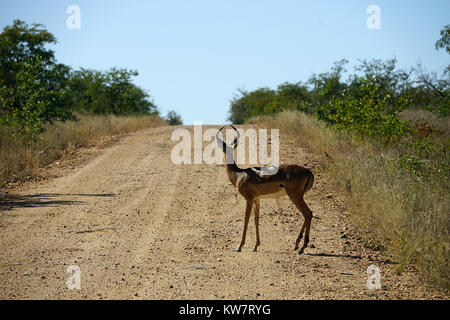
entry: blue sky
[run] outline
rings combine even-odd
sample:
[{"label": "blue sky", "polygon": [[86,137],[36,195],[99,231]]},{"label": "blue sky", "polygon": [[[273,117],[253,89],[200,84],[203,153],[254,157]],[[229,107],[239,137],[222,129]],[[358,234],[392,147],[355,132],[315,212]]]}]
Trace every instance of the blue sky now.
[{"label": "blue sky", "polygon": [[[72,66],[105,70],[115,66],[139,70],[135,83],[149,92],[163,114],[172,109],[180,113],[186,125],[198,120],[206,124],[226,123],[230,100],[239,87],[251,90],[261,87],[275,87],[285,81],[295,82],[307,80],[311,74],[329,70],[333,62],[346,57],[353,66],[359,58],[397,58],[401,67],[413,66],[420,61],[430,70],[442,71],[450,61],[449,55],[433,48],[443,26],[450,23],[450,0],[412,1],[344,0],[292,1],[230,0],[212,1],[94,0],[77,1],[53,0],[0,0],[0,28],[9,25],[17,18],[30,22],[43,23],[59,40],[53,48],[59,62]],[[369,30],[365,24],[369,16],[365,11],[369,5],[377,5],[381,11],[381,30]],[[66,12],[68,5],[78,5],[81,11],[81,29],[69,30],[65,24],[69,16]]]}]

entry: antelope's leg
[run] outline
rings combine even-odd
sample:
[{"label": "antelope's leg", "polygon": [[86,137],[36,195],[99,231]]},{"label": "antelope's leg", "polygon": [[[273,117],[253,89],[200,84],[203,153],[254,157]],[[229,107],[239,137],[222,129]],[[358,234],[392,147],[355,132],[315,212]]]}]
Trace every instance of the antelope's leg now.
[{"label": "antelope's leg", "polygon": [[254,212],[255,216],[254,216],[256,235],[256,243],[253,250],[254,251],[256,252],[258,247],[260,244],[259,224],[259,214],[260,204],[258,199],[254,201]]},{"label": "antelope's leg", "polygon": [[306,225],[306,218],[305,218],[299,233],[297,238],[295,244],[294,250],[298,250],[299,246],[299,244],[301,240],[303,237],[303,233],[305,229]]},{"label": "antelope's leg", "polygon": [[241,251],[243,246],[245,243],[247,229],[250,216],[253,204],[254,199],[247,199],[246,208],[245,213],[244,226],[241,243],[240,244],[236,251],[239,252]]},{"label": "antelope's leg", "polygon": [[302,247],[299,251],[300,252],[297,253],[302,254],[304,250],[307,246],[309,242],[309,236],[312,219],[313,215],[312,212],[306,204],[303,198],[303,196],[300,200],[300,204],[302,208],[302,212],[305,212],[305,219],[306,227],[304,243]]},{"label": "antelope's leg", "polygon": [[303,233],[306,229],[305,235],[305,239],[304,244],[300,250],[298,254],[302,254],[307,245],[309,241],[309,228],[311,224],[312,216],[312,212],[305,203],[302,195],[292,190],[286,190],[288,195],[291,200],[302,214],[304,218],[304,221],[298,236],[296,240],[295,247],[297,251],[299,243],[303,236]]}]

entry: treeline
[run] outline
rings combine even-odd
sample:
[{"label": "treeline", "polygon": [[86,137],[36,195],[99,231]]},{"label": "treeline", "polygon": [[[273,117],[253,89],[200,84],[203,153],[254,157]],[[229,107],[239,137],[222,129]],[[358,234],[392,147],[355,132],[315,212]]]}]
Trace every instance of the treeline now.
[{"label": "treeline", "polygon": [[[232,100],[229,112],[229,120],[234,123],[239,124],[255,116],[275,114],[285,110],[297,110],[314,114],[321,120],[333,125],[340,129],[349,129],[363,136],[368,136],[390,142],[408,133],[410,129],[409,124],[399,118],[398,114],[406,108],[426,109],[442,117],[450,115],[450,65],[440,77],[434,72],[429,73],[421,64],[406,70],[398,68],[397,61],[394,57],[388,60],[360,60],[346,79],[343,78],[348,61],[344,59],[335,63],[330,71],[318,74],[314,74],[305,82],[291,83],[287,82],[280,85],[275,89],[265,88],[260,88],[253,91],[239,90]],[[436,44],[436,49],[444,48],[450,53],[449,35],[450,25],[441,30],[441,37]]]},{"label": "treeline", "polygon": [[56,43],[57,39],[40,24],[29,25],[20,20],[15,20],[13,25],[5,27],[0,35],[0,135],[19,135],[27,141],[34,138],[43,131],[46,124],[58,120],[62,121],[75,119],[75,113],[102,115],[108,114],[121,115],[158,114],[157,106],[152,100],[149,94],[132,82],[133,78],[138,75],[137,71],[118,68],[113,68],[107,71],[102,71],[87,69],[74,70],[68,66],[57,62],[53,50],[49,49],[48,45]]},{"label": "treeline", "polygon": [[[344,59],[335,63],[329,72],[312,75],[306,82],[280,84],[277,89],[263,88],[252,91],[240,90],[231,102],[229,120],[237,124],[243,123],[253,117],[272,115],[287,110],[294,110],[314,115],[318,120],[339,131],[346,131],[359,137],[395,150],[398,157],[395,165],[413,176],[417,181],[431,183],[432,179],[440,188],[447,189],[450,176],[449,156],[450,145],[448,119],[450,112],[450,64],[439,77],[436,72],[429,72],[420,64],[407,70],[398,68],[396,58],[387,60],[361,60],[347,79],[343,78],[348,61]],[[406,111],[425,111],[432,112],[448,126],[433,126],[431,118],[414,121],[405,116]],[[441,31],[441,38],[436,42],[435,50],[444,49],[450,54],[450,24]]]}]

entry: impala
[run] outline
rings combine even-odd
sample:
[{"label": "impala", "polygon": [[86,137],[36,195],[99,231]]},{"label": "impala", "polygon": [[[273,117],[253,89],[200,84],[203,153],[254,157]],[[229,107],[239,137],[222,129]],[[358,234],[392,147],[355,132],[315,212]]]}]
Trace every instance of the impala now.
[{"label": "impala", "polygon": [[304,201],[304,194],[311,189],[314,181],[314,175],[310,170],[298,165],[282,165],[278,167],[253,167],[242,169],[237,166],[234,159],[234,150],[237,146],[237,142],[240,136],[239,132],[233,125],[229,125],[236,131],[236,137],[231,146],[224,142],[219,136],[220,133],[225,126],[219,129],[216,135],[216,139],[219,146],[224,152],[226,159],[226,172],[230,181],[246,201],[244,227],[241,241],[236,251],[240,252],[245,243],[247,229],[252,208],[254,208],[254,219],[256,231],[256,242],[253,251],[257,251],[258,246],[260,245],[259,220],[260,199],[267,198],[280,198],[287,195],[303,215],[304,221],[295,243],[295,249],[296,251],[305,231],[304,243],[297,254],[302,254],[307,246],[309,241],[309,234],[313,215],[311,211]]}]

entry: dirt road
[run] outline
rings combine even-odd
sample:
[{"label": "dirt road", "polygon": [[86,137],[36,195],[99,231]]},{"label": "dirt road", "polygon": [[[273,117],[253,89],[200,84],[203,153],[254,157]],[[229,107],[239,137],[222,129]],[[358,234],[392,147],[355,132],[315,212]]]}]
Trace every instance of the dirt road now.
[{"label": "dirt road", "polygon": [[[305,198],[315,216],[312,223],[310,248],[301,257],[292,249],[303,218],[288,199],[261,200],[261,245],[258,252],[252,252],[254,241],[254,225],[250,223],[246,246],[240,253],[234,251],[240,240],[243,225],[244,201],[227,179],[224,167],[217,165],[174,165],[169,157],[174,143],[170,139],[173,128],[163,127],[142,131],[126,136],[116,143],[99,151],[99,155],[90,161],[74,168],[65,175],[25,189],[11,191],[0,198],[0,299],[9,299],[298,299],[381,299],[446,298],[420,284],[413,270],[407,269],[400,276],[394,273],[395,263],[377,252],[364,248],[360,240],[352,236],[347,223],[345,208],[327,180],[320,159],[308,152],[299,141],[281,137],[281,163],[305,164],[313,170],[316,176],[314,187]],[[377,290],[369,290],[366,285],[368,267],[373,264],[380,268],[382,287]],[[81,290],[66,288],[67,268],[72,265],[80,266]]]}]

